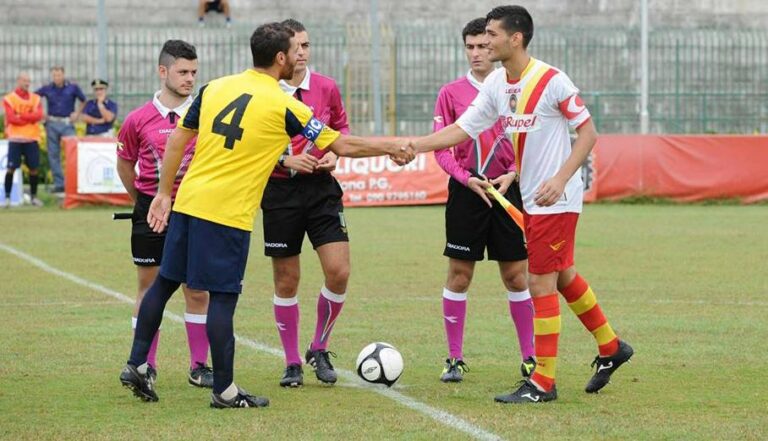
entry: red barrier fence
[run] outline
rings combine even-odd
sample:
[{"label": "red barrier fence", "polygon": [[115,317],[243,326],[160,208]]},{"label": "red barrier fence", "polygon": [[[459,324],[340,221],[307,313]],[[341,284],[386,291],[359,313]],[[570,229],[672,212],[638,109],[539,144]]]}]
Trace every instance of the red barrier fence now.
[{"label": "red barrier fence", "polygon": [[[709,135],[679,136],[601,135],[583,175],[587,184],[584,201],[615,199],[636,196],[669,198],[680,201],[695,201],[709,199],[737,198],[747,203],[768,199],[768,136]],[[447,197],[447,176],[437,164],[432,153],[418,155],[416,160],[404,167],[397,166],[387,158],[340,158],[335,174],[344,190],[345,206],[427,205],[444,203]],[[73,208],[83,204],[99,204],[132,205],[115,172],[114,139],[96,138],[65,138],[63,144],[67,159],[64,208]]]},{"label": "red barrier fence", "polygon": [[597,160],[597,199],[617,199],[633,196],[644,196],[674,199],[680,201],[695,201],[709,199],[737,198],[747,203],[768,199],[768,136],[761,135],[749,136],[727,135],[673,136],[601,135],[595,148]]}]

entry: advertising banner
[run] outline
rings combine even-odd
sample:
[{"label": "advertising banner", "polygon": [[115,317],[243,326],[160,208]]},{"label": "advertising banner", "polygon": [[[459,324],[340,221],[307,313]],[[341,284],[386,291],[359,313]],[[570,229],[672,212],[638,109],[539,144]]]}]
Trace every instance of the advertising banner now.
[{"label": "advertising banner", "polygon": [[410,163],[403,167],[399,166],[386,157],[360,158],[339,158],[336,169],[334,173],[344,191],[344,204],[349,207],[362,206],[416,205],[443,204],[447,199],[447,189],[448,175],[440,168],[432,152],[420,154]]},{"label": "advertising banner", "polygon": [[[23,181],[21,168],[19,168],[14,172],[11,194],[11,206],[18,206],[22,204],[22,193]],[[4,181],[5,177],[7,164],[8,144],[8,140],[0,140],[0,175]],[[4,189],[0,193],[0,205],[4,206],[6,202],[6,198]]]},{"label": "advertising banner", "polygon": [[73,208],[83,205],[103,204],[112,205],[132,206],[133,203],[122,185],[116,170],[116,139],[97,137],[88,137],[80,139],[73,137],[63,137],[62,142],[62,149],[66,157],[65,178],[65,196],[63,204],[63,208]]}]

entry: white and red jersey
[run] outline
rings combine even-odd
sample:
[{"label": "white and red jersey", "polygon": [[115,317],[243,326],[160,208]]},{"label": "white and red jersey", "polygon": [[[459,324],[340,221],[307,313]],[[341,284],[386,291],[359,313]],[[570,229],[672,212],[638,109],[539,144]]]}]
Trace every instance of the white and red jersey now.
[{"label": "white and red jersey", "polygon": [[[138,162],[138,171],[134,184],[135,190],[153,197],[157,193],[163,156],[168,138],[176,126],[177,120],[181,118],[194,100],[191,95],[182,105],[174,109],[167,108],[159,100],[159,90],[152,100],[128,114],[118,134],[117,156],[134,164]],[[185,147],[184,155],[173,186],[172,196],[175,196],[182,178],[186,172],[194,154],[196,136]]]},{"label": "white and red jersey", "polygon": [[491,73],[484,82],[479,94],[467,111],[458,119],[457,124],[472,137],[476,137],[482,132],[500,121],[514,148],[524,208],[528,214],[550,214],[568,212],[581,212],[583,199],[583,187],[581,173],[577,172],[568,180],[562,198],[550,207],[542,207],[535,204],[535,194],[539,187],[558,172],[571,154],[569,127],[578,128],[592,117],[578,95],[579,91],[564,72],[532,57],[518,80],[508,80],[505,68],[500,68]]}]

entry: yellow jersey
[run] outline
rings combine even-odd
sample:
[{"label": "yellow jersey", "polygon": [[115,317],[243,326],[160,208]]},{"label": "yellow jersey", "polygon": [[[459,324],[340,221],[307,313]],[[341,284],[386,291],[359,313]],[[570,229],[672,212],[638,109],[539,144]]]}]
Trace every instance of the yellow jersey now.
[{"label": "yellow jersey", "polygon": [[173,207],[175,211],[223,225],[252,232],[256,211],[259,207],[268,178],[292,137],[300,134],[311,141],[319,148],[324,149],[338,138],[339,133],[327,127],[315,117],[307,106],[282,91],[277,80],[268,75],[249,69],[242,73],[217,79],[204,86],[183,117],[179,120],[178,127],[198,132],[196,150],[188,170],[181,183]]}]

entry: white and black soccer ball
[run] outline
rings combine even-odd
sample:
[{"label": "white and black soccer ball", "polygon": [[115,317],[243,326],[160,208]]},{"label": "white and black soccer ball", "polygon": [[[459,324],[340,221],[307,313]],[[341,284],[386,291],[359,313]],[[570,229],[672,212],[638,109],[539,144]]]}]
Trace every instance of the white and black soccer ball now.
[{"label": "white and black soccer ball", "polygon": [[358,375],[364,380],[371,383],[383,384],[390,387],[400,378],[404,367],[402,355],[395,347],[387,343],[379,342],[368,344],[359,354],[356,363],[356,370]]}]

